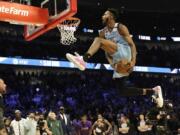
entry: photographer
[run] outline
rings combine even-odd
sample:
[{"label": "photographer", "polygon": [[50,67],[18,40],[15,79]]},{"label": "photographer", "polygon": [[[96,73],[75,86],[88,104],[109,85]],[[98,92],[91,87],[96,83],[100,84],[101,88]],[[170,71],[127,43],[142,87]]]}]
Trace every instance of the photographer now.
[{"label": "photographer", "polygon": [[44,115],[42,114],[41,114],[38,121],[37,126],[38,130],[40,135],[52,135],[52,133],[49,129],[47,125],[47,121],[44,119]]},{"label": "photographer", "polygon": [[161,109],[155,108],[151,109],[147,114],[148,122],[152,124],[154,127],[155,131],[157,135],[173,135],[173,131],[169,127],[169,123],[171,123],[171,117],[170,117],[174,112],[172,103],[170,101],[166,100],[164,103],[163,109],[162,107]]},{"label": "photographer", "polygon": [[167,125],[169,128],[170,132],[174,135],[174,134],[178,134],[179,122],[179,120],[178,120],[176,115],[174,114],[170,115],[167,116],[168,122],[167,120]]},{"label": "photographer", "polygon": [[157,120],[156,129],[156,133],[159,135],[165,135],[168,129],[167,128],[166,122],[166,118],[165,114],[160,113],[160,114],[157,115]]}]

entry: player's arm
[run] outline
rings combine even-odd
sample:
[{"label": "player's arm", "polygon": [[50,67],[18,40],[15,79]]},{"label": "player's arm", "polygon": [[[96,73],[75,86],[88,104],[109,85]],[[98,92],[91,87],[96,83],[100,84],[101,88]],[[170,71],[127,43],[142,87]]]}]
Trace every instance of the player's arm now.
[{"label": "player's arm", "polygon": [[99,31],[99,37],[101,38],[105,38],[105,30],[106,28],[102,29]]},{"label": "player's arm", "polygon": [[132,39],[131,37],[128,29],[125,25],[121,24],[119,26],[119,32],[124,38],[128,43],[131,49],[131,55],[132,57],[131,62],[132,66],[134,66],[136,62],[136,58],[137,52],[135,44]]}]

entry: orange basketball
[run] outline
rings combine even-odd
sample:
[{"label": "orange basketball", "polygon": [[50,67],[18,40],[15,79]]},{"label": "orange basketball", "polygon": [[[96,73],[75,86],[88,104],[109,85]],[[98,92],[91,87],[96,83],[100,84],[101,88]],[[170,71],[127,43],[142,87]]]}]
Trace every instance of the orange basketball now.
[{"label": "orange basketball", "polygon": [[116,64],[115,69],[118,73],[127,74],[128,73],[129,74],[131,69],[132,69],[131,65],[129,65],[129,61],[127,59],[123,59],[118,63]]}]

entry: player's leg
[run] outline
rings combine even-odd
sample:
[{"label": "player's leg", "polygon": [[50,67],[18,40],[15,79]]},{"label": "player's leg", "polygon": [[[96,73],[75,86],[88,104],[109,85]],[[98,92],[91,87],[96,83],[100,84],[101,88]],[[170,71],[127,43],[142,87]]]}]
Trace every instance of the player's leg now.
[{"label": "player's leg", "polygon": [[114,79],[114,83],[118,91],[121,96],[138,96],[142,95],[143,97],[143,95],[152,96],[157,105],[157,107],[161,108],[162,106],[163,108],[163,104],[164,102],[163,101],[162,90],[160,86],[157,86],[153,88],[141,88],[131,87],[127,87],[126,82],[127,78],[123,77],[124,78],[118,78]]},{"label": "player's leg", "polygon": [[86,61],[97,52],[100,48],[102,49],[110,55],[114,54],[117,50],[117,44],[109,40],[97,37],[98,38],[95,38],[94,42],[93,42],[88,50],[85,54],[86,54],[89,56],[87,57],[86,58],[84,54],[83,60],[84,59]]},{"label": "player's leg", "polygon": [[96,37],[88,50],[83,56],[83,57],[78,56],[78,53],[77,55],[76,53],[77,56],[75,56],[71,54],[67,53],[66,56],[68,60],[72,62],[81,70],[85,70],[85,62],[87,62],[89,58],[93,56],[100,48],[104,50],[106,52],[111,55],[115,53],[116,52],[118,47],[117,44],[109,40],[104,39],[99,37],[97,37],[97,39]]}]

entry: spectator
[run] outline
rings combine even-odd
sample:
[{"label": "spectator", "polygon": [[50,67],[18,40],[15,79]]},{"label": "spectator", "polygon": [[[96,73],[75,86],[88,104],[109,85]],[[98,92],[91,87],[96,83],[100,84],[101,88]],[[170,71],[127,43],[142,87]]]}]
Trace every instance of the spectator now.
[{"label": "spectator", "polygon": [[98,117],[97,121],[95,121],[92,127],[92,131],[94,135],[106,135],[110,134],[110,132],[112,128],[111,124],[107,121],[109,120],[104,119],[100,113],[98,116]]},{"label": "spectator", "polygon": [[7,134],[10,135],[14,135],[13,129],[10,125],[11,123],[11,119],[9,118],[5,118],[4,121],[5,126]]},{"label": "spectator", "polygon": [[139,115],[139,119],[138,128],[137,126],[139,133],[139,135],[148,135],[148,131],[150,130],[150,126],[149,125],[148,126],[146,122],[143,114],[141,114]]},{"label": "spectator", "polygon": [[180,129],[179,127],[177,135],[180,135]]},{"label": "spectator", "polygon": [[65,109],[62,105],[60,108],[60,115],[59,113],[60,117],[59,117],[62,124],[62,127],[64,135],[70,135],[71,127],[70,119],[69,115],[65,114]]},{"label": "spectator", "polygon": [[130,135],[129,131],[130,129],[130,123],[127,117],[123,116],[121,116],[119,123],[119,131],[120,135]]},{"label": "spectator", "polygon": [[25,119],[21,117],[21,111],[19,110],[15,110],[15,118],[16,119],[12,120],[11,125],[13,129],[14,134],[17,135],[24,135],[25,133],[26,128],[27,130],[26,120]]},{"label": "spectator", "polygon": [[114,121],[111,121],[112,128],[112,132],[111,135],[119,135],[118,127]]},{"label": "spectator", "polygon": [[79,131],[78,134],[79,135],[90,135],[92,131],[91,130],[92,125],[91,121],[89,121],[88,122],[87,117],[88,116],[84,115],[81,117],[81,121],[79,121],[78,126],[79,129],[77,130]]},{"label": "spectator", "polygon": [[61,121],[56,119],[56,114],[53,112],[49,112],[47,122],[49,129],[52,133],[52,135],[65,135],[63,133]]},{"label": "spectator", "polygon": [[3,96],[2,95],[6,93],[6,84],[5,84],[3,79],[0,78],[0,134],[6,135],[7,134],[6,131],[4,124],[3,117],[4,110],[2,109],[4,108],[3,101]]},{"label": "spectator", "polygon": [[35,114],[33,113],[29,113],[29,114],[26,120],[27,129],[26,130],[26,135],[36,135],[37,129],[36,131],[37,125],[37,121],[35,121]]}]

